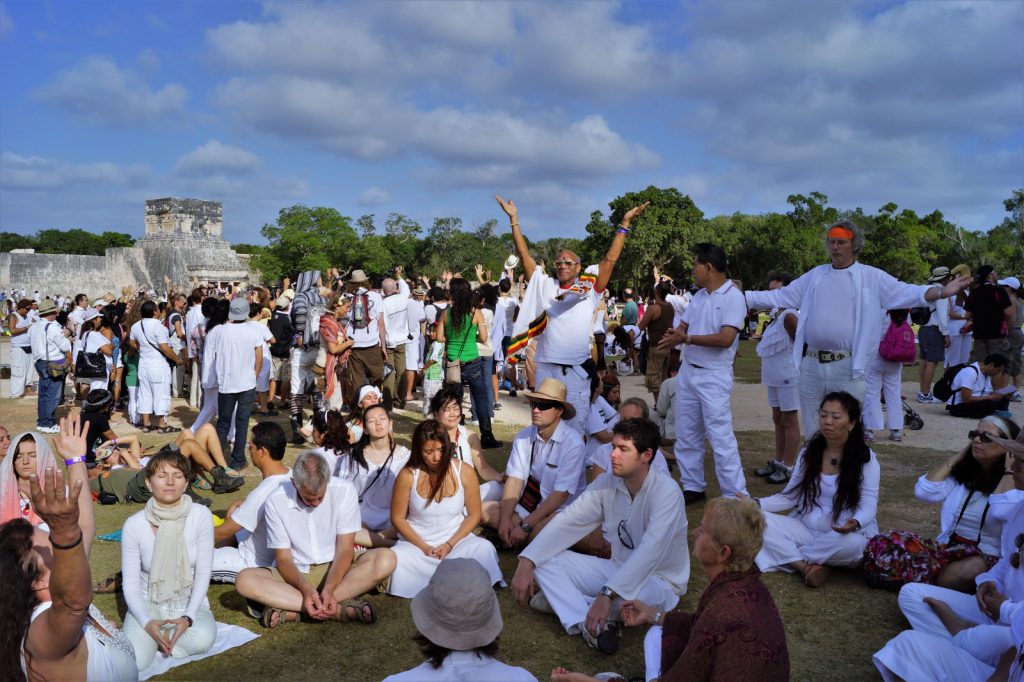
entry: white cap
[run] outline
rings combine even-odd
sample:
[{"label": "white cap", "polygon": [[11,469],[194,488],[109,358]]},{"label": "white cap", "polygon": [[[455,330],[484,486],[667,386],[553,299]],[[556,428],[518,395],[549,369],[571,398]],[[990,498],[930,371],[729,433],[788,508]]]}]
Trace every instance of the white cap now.
[{"label": "white cap", "polygon": [[376,387],[372,385],[364,385],[360,390],[357,401],[357,405],[361,404],[364,398],[368,395],[373,394],[377,395],[378,399],[382,399],[382,394],[380,390]]},{"label": "white cap", "polygon": [[1016,290],[1020,289],[1020,282],[1018,278],[1011,276],[998,281],[999,286],[1007,286],[1012,289]]}]

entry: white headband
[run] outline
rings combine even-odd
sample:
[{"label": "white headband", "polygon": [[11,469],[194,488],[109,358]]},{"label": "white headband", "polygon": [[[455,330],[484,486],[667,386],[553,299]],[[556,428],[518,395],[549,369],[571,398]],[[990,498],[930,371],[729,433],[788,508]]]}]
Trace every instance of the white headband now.
[{"label": "white headband", "polygon": [[995,415],[990,415],[981,419],[979,423],[989,423],[995,426],[1000,430],[1002,437],[1008,439],[1012,437],[1010,423],[1003,418]]}]

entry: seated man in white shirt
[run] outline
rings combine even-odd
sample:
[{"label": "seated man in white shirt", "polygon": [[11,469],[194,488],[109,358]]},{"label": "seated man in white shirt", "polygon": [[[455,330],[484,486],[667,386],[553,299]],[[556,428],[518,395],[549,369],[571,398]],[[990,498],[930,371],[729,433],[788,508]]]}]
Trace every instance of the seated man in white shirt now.
[{"label": "seated man in white shirt", "polygon": [[260,621],[264,627],[272,628],[283,622],[298,620],[301,615],[317,621],[330,619],[368,624],[375,622],[376,614],[369,601],[352,599],[374,588],[393,573],[396,563],[395,554],[388,548],[369,550],[355,559],[354,539],[361,526],[357,490],[347,481],[332,478],[327,460],[314,451],[306,451],[297,458],[292,470],[292,478],[269,497],[264,508],[268,548],[274,550],[276,568],[247,568],[238,574],[235,587],[241,595],[265,606]]},{"label": "seated man in white shirt", "polygon": [[224,523],[214,528],[214,541],[217,546],[214,553],[212,579],[223,583],[234,583],[238,573],[247,568],[274,566],[275,554],[268,544],[264,510],[267,499],[290,480],[290,470],[282,464],[288,439],[279,424],[267,421],[258,423],[252,429],[249,447],[249,453],[254,465],[261,473],[263,481],[242,500],[234,502],[228,509]]},{"label": "seated man in white shirt", "polygon": [[[682,493],[674,481],[650,468],[661,438],[657,426],[646,419],[621,420],[613,429],[612,471],[598,479],[545,527],[521,554],[512,583],[513,594],[521,605],[534,593],[534,576],[544,598],[531,600],[531,605],[540,610],[552,609],[569,635],[579,633],[588,644],[606,653],[614,653],[618,648],[618,626],[607,623],[610,619],[619,620],[622,600],[637,599],[663,610],[672,610],[686,589],[689,577],[689,554],[687,546],[687,524]],[[609,560],[568,551],[570,546],[602,526],[616,529]]]},{"label": "seated man in white shirt", "polygon": [[529,542],[550,519],[585,487],[585,453],[582,435],[570,424],[576,412],[573,404],[566,399],[566,386],[556,379],[548,378],[543,381],[537,391],[523,394],[530,406],[532,425],[519,432],[515,438],[505,472],[506,478],[500,503],[488,502],[483,507],[484,523],[498,529],[501,540],[510,547],[520,547]]},{"label": "seated man in white shirt", "polygon": [[951,386],[953,393],[947,402],[946,409],[951,416],[979,419],[1002,410],[1008,410],[1009,402],[1009,394],[1013,392],[1006,370],[1009,364],[1008,359],[1001,354],[989,354],[983,361],[972,363],[959,371],[953,379]]}]

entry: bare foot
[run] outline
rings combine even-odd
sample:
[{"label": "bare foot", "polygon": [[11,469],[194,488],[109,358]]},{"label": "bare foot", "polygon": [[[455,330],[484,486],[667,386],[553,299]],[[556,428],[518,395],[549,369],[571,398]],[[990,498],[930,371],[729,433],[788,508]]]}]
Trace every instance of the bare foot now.
[{"label": "bare foot", "polygon": [[806,585],[813,588],[820,588],[826,583],[829,576],[829,570],[826,566],[818,564],[808,564],[803,574],[804,580]]},{"label": "bare foot", "polygon": [[947,603],[932,597],[926,597],[922,600],[930,606],[949,633],[954,636],[963,630],[971,628],[974,624],[962,618],[955,613]]}]

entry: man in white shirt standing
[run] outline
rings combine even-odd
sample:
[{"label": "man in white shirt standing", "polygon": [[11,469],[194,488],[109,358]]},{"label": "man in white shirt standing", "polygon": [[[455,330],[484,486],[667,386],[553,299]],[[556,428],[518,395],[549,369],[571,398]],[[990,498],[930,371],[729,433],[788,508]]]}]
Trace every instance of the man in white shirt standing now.
[{"label": "man in white shirt standing", "polygon": [[387,358],[387,338],[383,310],[383,300],[380,294],[368,288],[369,279],[363,270],[357,269],[351,274],[349,285],[354,294],[349,316],[347,335],[354,343],[349,361],[350,380],[349,385],[350,394],[347,398],[348,405],[354,407],[357,403],[358,392],[365,385],[373,385],[379,387],[383,378],[384,363]]},{"label": "man in white shirt standing", "polygon": [[80,336],[80,329],[84,321],[84,315],[89,305],[88,299],[88,295],[84,293],[76,294],[73,308],[68,315],[68,321],[71,327],[71,331],[76,339]]},{"label": "man in white shirt standing", "polygon": [[[137,392],[138,410],[143,422],[143,430],[148,431],[158,428],[161,433],[179,432],[180,428],[170,426],[166,418],[170,411],[171,399],[171,370],[168,363],[177,364],[178,358],[169,345],[168,331],[160,321],[156,319],[157,305],[153,300],[145,300],[140,309],[141,319],[132,326],[129,336],[131,348],[139,353],[139,363],[138,372],[139,384]],[[151,416],[156,416],[159,420],[159,425],[154,427],[150,424]]]},{"label": "man in white shirt standing", "polygon": [[408,329],[411,338],[407,344],[405,356],[406,368],[403,387],[405,402],[413,400],[416,381],[419,371],[423,369],[423,342],[426,332],[426,315],[424,301],[426,293],[426,287],[418,283],[413,290],[406,309]]},{"label": "man in white shirt standing", "polygon": [[393,573],[396,563],[394,552],[388,548],[380,548],[361,553],[357,560],[354,554],[355,534],[362,528],[357,491],[350,482],[332,477],[327,460],[314,451],[306,451],[297,458],[293,467],[291,480],[269,496],[264,508],[268,547],[274,551],[276,568],[252,568],[241,571],[236,578],[236,588],[240,595],[266,605],[261,622],[265,627],[273,627],[286,620],[297,620],[301,613],[320,621],[331,619],[369,624],[376,620],[376,613],[367,601],[346,601],[367,592]]},{"label": "man in white shirt standing", "polygon": [[645,210],[650,202],[635,207],[624,214],[607,252],[599,264],[596,277],[588,274],[581,276],[580,257],[570,250],[561,251],[554,262],[555,277],[548,276],[538,267],[520,230],[517,208],[513,202],[495,197],[510,219],[513,240],[528,283],[526,296],[515,325],[515,334],[509,352],[525,347],[530,336],[537,336],[535,381],[539,384],[546,378],[554,378],[566,385],[568,400],[575,406],[576,415],[573,425],[582,435],[585,431],[590,404],[591,377],[596,374],[596,366],[591,358],[590,343],[594,311],[611,277],[633,220]]},{"label": "man in white shirt standing", "polygon": [[686,503],[690,504],[705,500],[704,439],[710,443],[715,460],[716,472],[723,496],[748,495],[736,439],[733,431],[730,398],[733,382],[733,364],[738,343],[738,335],[747,313],[742,294],[727,277],[728,260],[725,251],[717,245],[705,242],[695,245],[694,279],[700,289],[686,308],[680,326],[665,333],[659,346],[666,348],[686,344],[677,378],[678,385],[675,402],[676,456]]},{"label": "man in white shirt standing", "polygon": [[220,334],[207,344],[204,353],[216,377],[218,388],[218,414],[216,429],[224,452],[228,451],[228,439],[233,417],[235,437],[228,465],[237,472],[247,465],[245,454],[249,420],[254,406],[257,380],[263,365],[263,338],[247,323],[250,307],[245,298],[235,298],[230,301],[228,324],[224,325]]},{"label": "man in white shirt standing", "polygon": [[[637,599],[665,611],[673,609],[687,589],[689,574],[689,554],[687,546],[687,522],[682,494],[673,480],[650,469],[661,438],[656,424],[645,419],[625,419],[613,427],[612,471],[592,483],[576,500],[554,518],[522,552],[511,584],[514,596],[522,605],[534,592],[534,577],[545,599],[530,602],[541,609],[545,600],[569,635],[580,634],[588,644],[610,654],[618,650],[618,627],[607,621],[618,620],[622,600]],[[568,548],[602,525],[610,540],[611,559],[576,554]]]},{"label": "man in white shirt standing", "polygon": [[8,320],[8,326],[11,339],[11,368],[9,390],[9,399],[22,398],[31,379],[32,361],[31,339],[29,333],[33,322],[29,314],[32,302],[28,299],[21,299],[10,314]]},{"label": "man in white shirt standing", "polygon": [[511,547],[521,547],[530,541],[550,520],[585,488],[585,449],[582,437],[571,425],[576,409],[566,399],[566,388],[559,380],[548,378],[543,381],[536,392],[523,394],[530,407],[532,425],[520,431],[514,439],[506,470],[506,477],[500,503],[485,502],[483,508],[485,522],[498,529],[502,542]]},{"label": "man in white shirt standing", "polygon": [[191,376],[189,392],[189,406],[198,409],[200,405],[200,399],[202,391],[201,382],[201,368],[196,350],[191,342],[193,331],[200,325],[205,323],[205,319],[202,313],[202,302],[204,297],[199,287],[193,289],[188,299],[189,306],[185,318],[185,341],[186,353],[191,369]]},{"label": "man in white shirt standing", "polygon": [[970,284],[971,277],[959,277],[942,286],[907,284],[876,268],[858,263],[856,259],[864,244],[863,230],[850,220],[841,220],[826,229],[824,244],[831,262],[814,268],[783,288],[770,291],[746,291],[746,304],[752,309],[798,308],[801,312],[794,343],[794,360],[800,368],[800,390],[801,412],[805,438],[812,437],[818,425],[817,412],[824,395],[836,391],[846,391],[863,402],[865,391],[865,372],[872,357],[876,354],[881,337],[881,329],[877,321],[880,310],[916,307],[956,295]]},{"label": "man in white shirt standing", "polygon": [[408,317],[408,309],[410,298],[410,290],[402,275],[402,267],[398,265],[395,269],[395,278],[385,278],[382,283],[382,303],[386,342],[386,360],[394,369],[382,382],[383,403],[389,412],[394,405],[405,407],[405,392],[399,392],[406,370],[406,350],[410,340],[410,331]]},{"label": "man in white shirt standing", "polygon": [[263,567],[273,567],[275,558],[273,550],[268,547],[265,505],[267,498],[290,480],[290,470],[282,463],[288,441],[282,428],[274,422],[266,421],[258,423],[253,427],[250,442],[250,454],[253,464],[262,474],[262,482],[242,500],[234,502],[228,509],[223,524],[214,528],[214,541],[218,545],[214,553],[212,578],[220,582],[234,583],[238,573],[246,568]]},{"label": "man in white shirt standing", "polygon": [[40,319],[32,325],[29,331],[33,363],[39,378],[38,389],[37,422],[36,430],[45,433],[59,433],[55,415],[60,402],[66,372],[55,377],[50,372],[49,363],[58,363],[68,370],[72,366],[71,345],[60,325],[55,322],[58,310],[52,301],[48,300],[40,304],[38,312]]}]

